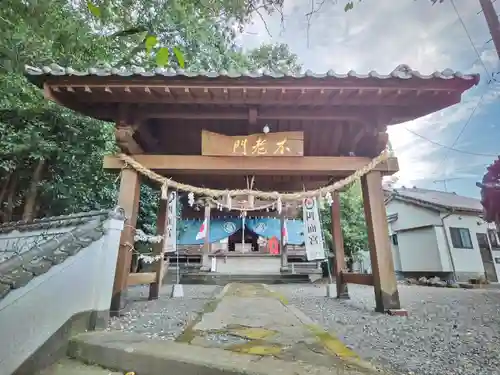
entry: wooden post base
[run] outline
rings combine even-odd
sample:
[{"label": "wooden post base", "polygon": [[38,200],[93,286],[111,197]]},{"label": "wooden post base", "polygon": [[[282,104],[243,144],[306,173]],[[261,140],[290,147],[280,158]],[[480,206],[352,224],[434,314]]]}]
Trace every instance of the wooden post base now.
[{"label": "wooden post base", "polygon": [[400,316],[407,317],[408,315],[408,311],[404,309],[390,309],[386,311],[387,314],[391,316]]}]

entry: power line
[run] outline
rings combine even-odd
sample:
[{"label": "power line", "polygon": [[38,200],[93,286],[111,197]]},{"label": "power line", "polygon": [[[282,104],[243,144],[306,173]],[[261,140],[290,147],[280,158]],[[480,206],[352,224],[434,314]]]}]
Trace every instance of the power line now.
[{"label": "power line", "polygon": [[[460,131],[452,144],[452,145],[448,147],[453,149],[460,138],[470,123],[480,104],[481,104],[484,97],[486,93],[486,91],[481,94],[481,95],[478,101],[471,112],[467,120]],[[447,152],[444,157],[442,161],[434,171],[432,175],[436,174],[436,173],[441,166],[441,164],[443,164],[447,161],[449,154],[449,152]]]},{"label": "power line", "polygon": [[495,154],[479,153],[462,150],[448,146],[445,145],[438,142],[436,142],[422,135],[417,133],[412,130],[405,127],[403,127],[405,130],[418,137],[430,143],[443,148],[456,152],[464,154],[476,156],[492,157],[496,157],[499,155]]},{"label": "power line", "polygon": [[488,76],[493,77],[489,71],[481,57],[480,53],[476,47],[464,21],[463,20],[453,0],[450,0],[450,1],[457,16],[468,38],[470,43],[480,62]]}]

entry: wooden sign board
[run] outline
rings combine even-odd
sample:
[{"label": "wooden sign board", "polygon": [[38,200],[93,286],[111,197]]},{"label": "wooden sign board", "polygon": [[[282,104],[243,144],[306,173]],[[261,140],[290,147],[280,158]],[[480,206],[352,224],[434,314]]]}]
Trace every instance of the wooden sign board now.
[{"label": "wooden sign board", "polygon": [[266,156],[303,156],[304,134],[299,131],[282,132],[263,134],[265,133],[239,136],[229,136],[202,130],[202,156],[247,156],[251,157]]}]

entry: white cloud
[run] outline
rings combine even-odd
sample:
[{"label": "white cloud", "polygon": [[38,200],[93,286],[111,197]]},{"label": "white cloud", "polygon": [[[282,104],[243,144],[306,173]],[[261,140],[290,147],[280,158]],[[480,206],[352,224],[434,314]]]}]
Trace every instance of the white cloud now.
[{"label": "white cloud", "polygon": [[[266,19],[267,28],[273,36],[269,37],[263,22],[259,18],[247,29],[249,33],[242,36],[241,41],[245,47],[252,48],[263,42],[285,42],[296,53],[306,69],[322,72],[332,69],[342,73],[352,69],[361,72],[376,70],[386,74],[402,63],[424,73],[447,68],[485,74],[484,64],[489,72],[498,70],[498,58],[492,50],[492,43],[484,43],[490,39],[483,15],[477,15],[479,5],[478,1],[454,0],[470,36],[481,56],[483,63],[479,60],[459,19],[449,2],[432,6],[429,1],[392,0],[363,1],[347,14],[343,10],[343,2],[325,3],[321,11],[312,17],[308,29],[305,15],[312,8],[309,0],[285,0],[284,19],[284,31],[278,14]],[[409,123],[389,127],[390,139],[400,162],[399,184],[411,184],[427,178],[441,178],[443,174],[452,175],[459,163],[455,163],[453,157],[447,157],[447,165],[436,175],[432,175],[442,161],[443,149],[406,131],[406,127],[439,143],[450,144],[479,101],[479,89],[474,89],[473,93],[465,95],[463,102],[449,109],[430,115]],[[500,94],[500,84],[493,82],[488,93],[484,97],[480,109],[497,99]],[[453,130],[452,140],[448,139],[450,132],[445,130]]]}]

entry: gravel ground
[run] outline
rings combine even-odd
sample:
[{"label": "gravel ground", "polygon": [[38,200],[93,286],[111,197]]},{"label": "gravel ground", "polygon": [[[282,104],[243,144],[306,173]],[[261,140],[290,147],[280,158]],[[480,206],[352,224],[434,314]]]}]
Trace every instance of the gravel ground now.
[{"label": "gravel ground", "polygon": [[325,285],[295,285],[290,284],[271,287],[287,297],[289,301],[317,322],[333,332],[347,345],[363,357],[398,374],[433,375],[449,375],[462,374],[487,375],[500,374],[500,290],[468,290],[399,285],[402,306],[409,311],[410,317],[393,317],[373,312],[374,306],[373,288],[357,285],[349,285],[351,300],[343,301],[325,298]]},{"label": "gravel ground", "polygon": [[128,332],[133,332],[143,334],[150,338],[165,340],[174,340],[183,330],[188,323],[197,316],[209,299],[217,295],[223,287],[207,285],[184,285],[185,298],[169,298],[172,287],[168,285],[163,285],[161,291],[159,300],[151,301],[147,300],[149,290],[147,286],[143,286],[133,287],[129,289],[127,298],[130,301],[121,317],[111,319],[108,330],[118,330]]}]

